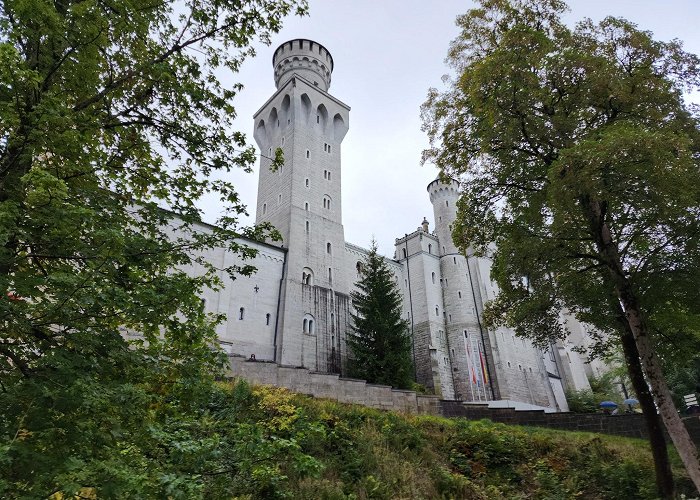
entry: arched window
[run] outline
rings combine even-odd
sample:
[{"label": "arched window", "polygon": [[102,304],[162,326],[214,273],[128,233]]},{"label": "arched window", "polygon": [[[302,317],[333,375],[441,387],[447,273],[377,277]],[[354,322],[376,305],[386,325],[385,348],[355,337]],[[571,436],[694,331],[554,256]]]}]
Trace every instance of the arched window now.
[{"label": "arched window", "polygon": [[327,252],[327,254],[331,255],[332,253],[332,246],[330,242],[327,242],[326,248]]},{"label": "arched window", "polygon": [[435,315],[438,316],[439,316],[439,308],[436,304],[435,311]]},{"label": "arched window", "polygon": [[430,244],[428,244],[428,253],[431,254],[432,254],[432,245]]},{"label": "arched window", "polygon": [[264,216],[266,213],[267,206],[266,203],[264,203],[262,208],[262,212]]},{"label": "arched window", "polygon": [[307,177],[305,180],[305,187],[308,188],[309,188],[310,184],[309,180]]},{"label": "arched window", "polygon": [[328,278],[329,282],[333,283],[332,282],[332,268],[329,267],[328,270]]},{"label": "arched window", "polygon": [[306,285],[312,285],[313,283],[313,271],[309,268],[308,267],[304,267],[302,273],[302,283]]},{"label": "arched window", "polygon": [[269,326],[270,324],[271,315],[272,314],[268,313],[266,315],[266,325]]},{"label": "arched window", "polygon": [[306,233],[309,233],[310,231],[310,225],[309,221],[306,221],[305,223],[305,227]]},{"label": "arched window", "polygon": [[244,320],[245,308],[243,307],[242,306],[239,310],[239,320]]},{"label": "arched window", "polygon": [[305,202],[305,211],[309,211],[309,203],[307,202]]},{"label": "arched window", "polygon": [[432,282],[434,285],[436,281],[435,277],[436,278],[435,272],[432,272],[431,277]]},{"label": "arched window", "polygon": [[308,150],[306,150],[306,157],[307,159],[310,158],[310,151]]},{"label": "arched window", "polygon": [[303,332],[307,334],[313,334],[315,330],[314,319],[312,315],[308,313],[304,315],[303,324]]}]

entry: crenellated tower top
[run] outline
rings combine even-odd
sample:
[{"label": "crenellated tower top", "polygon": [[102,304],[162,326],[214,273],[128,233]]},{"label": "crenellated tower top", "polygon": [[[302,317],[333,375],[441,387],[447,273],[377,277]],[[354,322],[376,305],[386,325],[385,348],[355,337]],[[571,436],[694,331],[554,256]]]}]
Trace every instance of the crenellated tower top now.
[{"label": "crenellated tower top", "polygon": [[331,74],[333,70],[333,60],[329,51],[319,43],[306,39],[294,39],[281,44],[276,50],[273,56],[274,75],[276,87],[281,88],[295,73],[304,78],[324,91],[328,91],[331,81]]}]

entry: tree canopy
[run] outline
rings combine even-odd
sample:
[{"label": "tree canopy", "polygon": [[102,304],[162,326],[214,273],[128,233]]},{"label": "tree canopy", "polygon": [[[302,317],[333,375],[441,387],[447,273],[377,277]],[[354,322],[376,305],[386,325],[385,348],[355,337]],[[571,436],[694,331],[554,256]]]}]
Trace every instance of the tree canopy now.
[{"label": "tree canopy", "polygon": [[348,372],[350,376],[367,380],[372,383],[383,384],[402,389],[410,388],[414,380],[411,338],[408,329],[408,322],[402,319],[402,296],[395,281],[395,277],[382,256],[378,254],[376,243],[373,241],[369,252],[358,269],[360,277],[355,285],[357,289],[351,293],[352,303],[354,308],[352,329],[347,335],[347,344],[349,349]]},{"label": "tree canopy", "polygon": [[[3,497],[45,497],[54,492],[76,493],[78,486],[98,486],[139,496],[138,489],[140,462],[158,458],[140,454],[139,443],[158,442],[166,449],[183,445],[160,434],[163,422],[187,405],[223,366],[213,327],[222,318],[206,314],[199,296],[205,287],[218,287],[224,274],[249,273],[254,269],[245,264],[219,270],[201,257],[208,248],[219,247],[245,258],[254,255],[236,237],[261,238],[270,233],[270,227],[240,228],[237,218],[245,211],[232,184],[218,176],[238,167],[249,171],[256,158],[255,150],[230,124],[236,113],[232,102],[241,86],[221,84],[221,72],[236,72],[245,58],[253,54],[253,42],[268,43],[286,14],[306,12],[305,0],[196,2],[7,0],[0,9],[0,326],[0,491]],[[206,192],[218,197],[224,210],[216,225],[200,231],[201,212],[196,203]],[[182,486],[180,476],[156,470],[143,483],[154,480],[165,498]],[[181,269],[196,264],[202,273],[188,277]],[[128,341],[125,331],[138,332],[140,340]]]},{"label": "tree canopy", "polygon": [[501,292],[488,311],[491,322],[508,324],[521,334],[542,342],[565,334],[560,311],[567,310],[610,337],[601,337],[600,350],[606,350],[605,340],[617,334],[629,335],[646,374],[665,423],[697,487],[700,483],[697,453],[683,430],[662,375],[659,356],[672,351],[667,339],[696,347],[700,341],[697,281],[700,277],[700,130],[696,108],[684,102],[684,91],[698,89],[700,66],[697,56],[684,52],[679,41],[661,42],[624,19],[608,17],[597,24],[587,19],[570,29],[559,19],[566,6],[561,0],[483,0],[480,6],[457,19],[461,32],[450,48],[449,59],[458,74],[444,93],[432,90],[423,109],[424,125],[432,142],[423,159],[435,163],[445,174],[460,177],[465,185],[453,234],[458,243],[482,253],[493,252],[493,276]]}]

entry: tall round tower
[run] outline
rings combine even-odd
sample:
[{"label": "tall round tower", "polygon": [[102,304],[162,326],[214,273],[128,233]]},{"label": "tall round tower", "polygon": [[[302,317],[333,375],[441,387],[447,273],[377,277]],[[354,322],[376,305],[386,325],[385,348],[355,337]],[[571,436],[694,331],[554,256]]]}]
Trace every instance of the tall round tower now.
[{"label": "tall round tower", "polygon": [[450,180],[447,182],[443,182],[438,178],[429,184],[427,188],[433,208],[435,220],[435,235],[440,239],[440,244],[439,255],[443,256],[447,255],[458,254],[458,251],[453,242],[451,232],[452,228],[452,224],[456,218],[456,207],[459,196],[459,183],[455,180]]},{"label": "tall round tower", "polygon": [[319,43],[306,39],[295,39],[284,43],[278,47],[273,56],[274,77],[276,86],[279,90],[295,73],[327,93],[330,86],[333,67],[333,58],[327,49]]},{"label": "tall round tower", "polygon": [[493,399],[491,371],[489,367],[491,362],[491,344],[488,333],[482,326],[478,315],[482,308],[482,298],[479,284],[476,258],[467,258],[459,252],[452,238],[452,227],[457,211],[456,205],[459,198],[459,183],[454,180],[444,181],[437,179],[428,185],[428,190],[433,207],[435,220],[435,234],[439,240],[439,249],[442,292],[445,311],[445,320],[455,393],[456,399],[481,401]]}]

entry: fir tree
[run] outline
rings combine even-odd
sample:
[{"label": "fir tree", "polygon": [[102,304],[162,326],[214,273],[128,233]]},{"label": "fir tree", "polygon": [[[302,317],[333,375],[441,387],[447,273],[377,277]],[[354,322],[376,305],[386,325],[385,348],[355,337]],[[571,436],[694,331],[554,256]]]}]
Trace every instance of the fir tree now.
[{"label": "fir tree", "polygon": [[398,388],[409,388],[413,381],[413,367],[411,355],[411,341],[408,331],[408,322],[401,319],[401,307],[402,297],[395,283],[393,274],[384,260],[377,252],[376,242],[373,240],[369,254],[359,268],[360,279],[356,284],[357,291],[350,293],[355,311],[352,315],[354,324],[347,340],[351,355],[348,363],[350,376],[367,380],[368,382],[389,385]]}]

